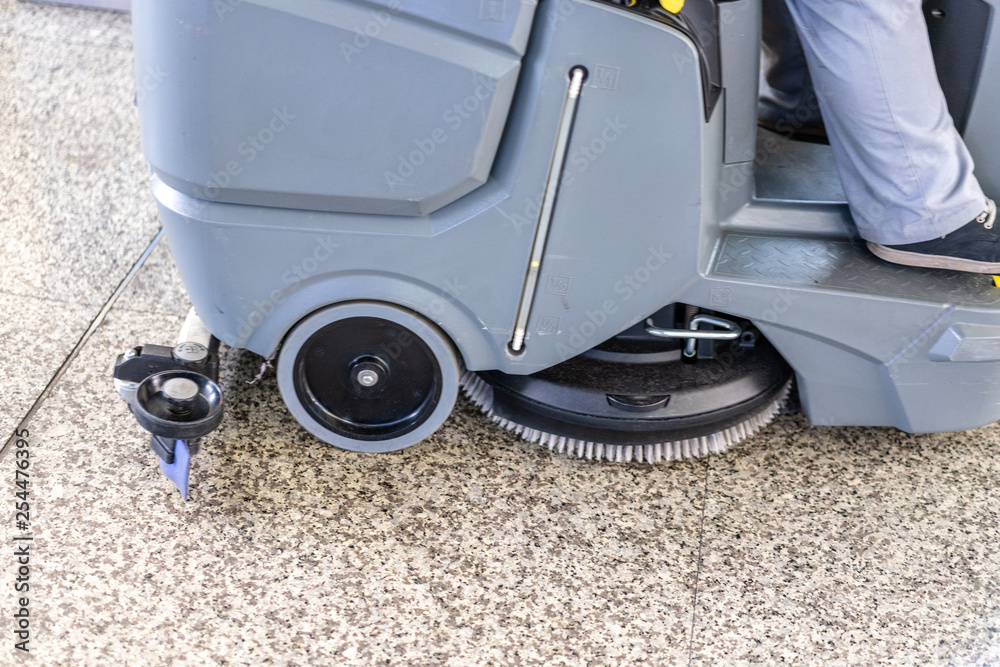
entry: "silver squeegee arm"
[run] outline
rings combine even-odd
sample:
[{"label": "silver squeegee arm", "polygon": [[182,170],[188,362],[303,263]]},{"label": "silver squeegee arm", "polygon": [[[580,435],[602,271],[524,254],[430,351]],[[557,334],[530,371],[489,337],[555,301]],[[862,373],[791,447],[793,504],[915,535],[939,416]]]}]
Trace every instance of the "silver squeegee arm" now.
[{"label": "silver squeegee arm", "polygon": [[577,66],[570,71],[570,81],[559,127],[558,136],[548,176],[530,258],[529,266],[524,283],[510,348],[512,352],[519,353],[523,350],[529,319],[540,274],[540,270],[563,171],[565,166],[571,134],[578,108],[579,100],[587,73],[585,67]]}]

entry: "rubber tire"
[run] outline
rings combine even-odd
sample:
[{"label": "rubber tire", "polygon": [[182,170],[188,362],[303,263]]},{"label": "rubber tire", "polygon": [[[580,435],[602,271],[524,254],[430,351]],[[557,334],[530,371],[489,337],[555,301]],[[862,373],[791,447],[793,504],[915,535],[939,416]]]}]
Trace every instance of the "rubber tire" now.
[{"label": "rubber tire", "polygon": [[[283,399],[289,411],[304,428],[322,441],[346,450],[370,453],[383,453],[400,450],[423,441],[439,429],[451,414],[458,395],[461,364],[449,339],[435,326],[423,318],[405,309],[389,304],[374,302],[351,302],[325,308],[306,317],[295,326],[283,342],[277,365],[277,381]],[[399,436],[382,440],[360,440],[332,431],[312,416],[300,399],[294,379],[296,361],[303,347],[316,332],[333,323],[352,318],[378,318],[406,328],[421,340],[430,350],[441,373],[441,392],[437,404],[429,415],[411,431]]]}]

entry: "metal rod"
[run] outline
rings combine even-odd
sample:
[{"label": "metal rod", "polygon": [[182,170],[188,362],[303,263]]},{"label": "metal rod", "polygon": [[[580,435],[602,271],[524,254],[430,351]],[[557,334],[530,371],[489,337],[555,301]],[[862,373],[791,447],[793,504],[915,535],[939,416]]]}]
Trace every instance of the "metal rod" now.
[{"label": "metal rod", "polygon": [[[690,329],[693,318],[699,314],[700,310],[696,305],[686,304],[685,309],[684,329]],[[697,339],[689,338],[685,341],[684,352],[684,356],[689,359],[695,358],[697,347]]]},{"label": "metal rod", "polygon": [[[646,333],[656,337],[686,340],[684,355],[689,358],[693,357],[696,353],[696,344],[698,340],[734,340],[740,338],[742,331],[738,324],[722,318],[705,314],[699,314],[691,318],[687,329],[663,329],[655,326],[652,317],[646,320]],[[699,326],[703,323],[723,328],[723,331],[699,331]]]},{"label": "metal rod", "polygon": [[548,176],[530,259],[529,267],[525,279],[510,347],[513,352],[519,352],[523,349],[547,239],[568,151],[570,138],[586,74],[585,68],[578,66],[570,70],[570,82],[560,122],[558,136],[553,157]]}]

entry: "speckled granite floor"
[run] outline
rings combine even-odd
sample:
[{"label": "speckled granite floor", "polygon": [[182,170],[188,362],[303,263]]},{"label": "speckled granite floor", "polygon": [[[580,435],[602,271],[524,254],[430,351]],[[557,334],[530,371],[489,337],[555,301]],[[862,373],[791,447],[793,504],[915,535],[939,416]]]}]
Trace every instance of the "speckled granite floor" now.
[{"label": "speckled granite floor", "polygon": [[[283,407],[272,376],[249,387],[260,360],[247,353],[226,351],[222,381],[231,401],[226,420],[193,463],[192,501],[185,504],[159,473],[144,437],[111,387],[109,373],[114,354],[137,342],[170,342],[188,307],[166,247],[161,244],[28,424],[33,457],[32,656],[13,651],[14,558],[0,567],[0,663],[51,665],[485,665],[712,665],[791,664],[1000,665],[1000,518],[995,504],[1000,476],[1000,428],[933,436],[910,436],[886,429],[808,428],[802,417],[782,416],[759,437],[715,458],[676,465],[626,467],[565,459],[519,441],[487,422],[464,400],[444,428],[427,442],[394,456],[362,455],[331,449],[301,430]],[[2,427],[7,434],[20,420],[158,229],[138,147],[131,98],[128,16],[0,0],[0,304]],[[1,463],[9,486],[4,552],[12,551],[12,457]]]}]

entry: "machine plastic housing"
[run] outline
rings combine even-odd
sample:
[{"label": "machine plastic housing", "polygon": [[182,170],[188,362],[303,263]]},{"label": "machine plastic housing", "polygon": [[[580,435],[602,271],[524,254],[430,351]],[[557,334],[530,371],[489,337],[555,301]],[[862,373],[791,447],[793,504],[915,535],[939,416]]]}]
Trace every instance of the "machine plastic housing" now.
[{"label": "machine plastic housing", "polygon": [[424,215],[445,206],[483,184],[489,176],[514,93],[536,3],[451,0],[417,3],[394,0],[251,1],[235,3],[178,0],[134,3],[133,20],[142,45],[137,52],[137,72],[156,72],[155,84],[139,90],[144,151],[157,176],[176,190],[202,200],[281,207],[376,214]]},{"label": "machine plastic housing", "polygon": [[[760,0],[719,3],[723,96],[707,121],[696,45],[668,25],[595,0],[446,0],[398,5],[372,0],[247,0],[220,15],[207,0],[135,0],[136,68],[163,73],[161,83],[139,94],[144,146],[153,168],[153,188],[176,262],[200,316],[223,342],[271,357],[297,321],[331,304],[372,300],[402,307],[427,318],[450,337],[468,369],[527,374],[552,366],[612,337],[671,303],[691,304],[754,322],[795,370],[804,410],[815,424],[896,426],[909,431],[961,430],[1000,419],[999,293],[986,278],[887,266],[859,245],[832,163],[798,146],[755,135]],[[580,100],[522,355],[508,350],[572,67],[590,73]],[[995,121],[997,86],[980,86],[971,96],[966,135],[988,194],[1000,196],[1000,126]],[[983,54],[980,82],[995,82],[1000,68],[1000,32],[990,29]],[[494,91],[453,130],[445,119],[486,81]],[[239,147],[266,127],[274,136],[251,160]],[[987,0],[995,22],[997,0]]]}]

